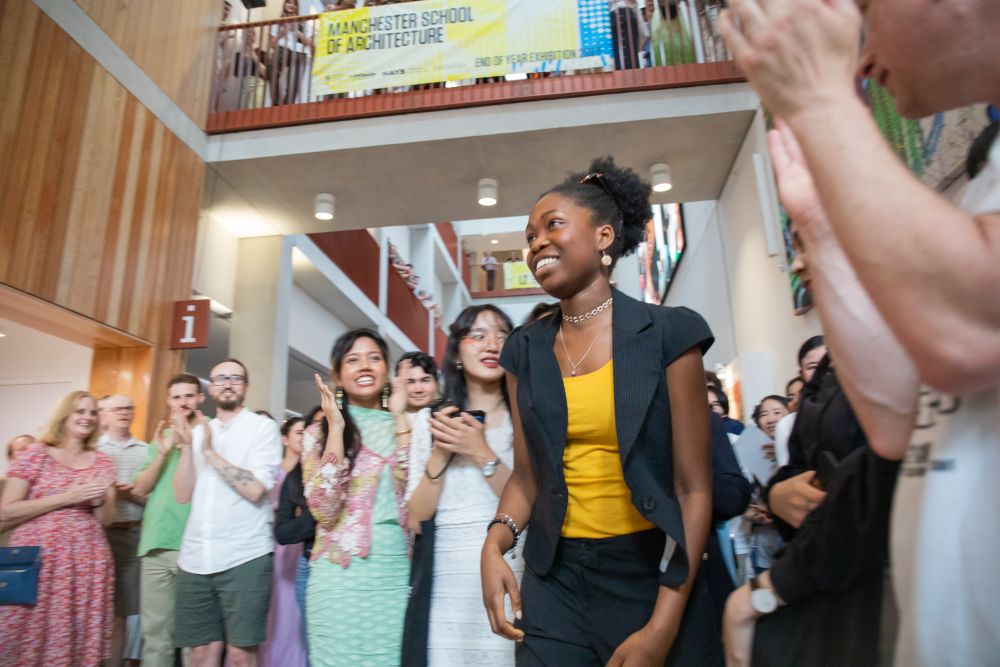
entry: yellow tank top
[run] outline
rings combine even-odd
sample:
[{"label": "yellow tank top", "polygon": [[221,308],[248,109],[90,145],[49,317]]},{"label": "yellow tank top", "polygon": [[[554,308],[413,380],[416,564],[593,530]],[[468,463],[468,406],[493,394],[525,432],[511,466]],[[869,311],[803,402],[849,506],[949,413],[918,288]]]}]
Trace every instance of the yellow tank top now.
[{"label": "yellow tank top", "polygon": [[574,377],[563,378],[568,408],[567,440],[563,455],[564,475],[568,490],[567,509],[561,532],[562,537],[596,539],[628,534],[654,528],[653,524],[642,516],[631,501],[631,493],[623,477],[617,437],[614,405],[613,362],[609,361],[605,366],[591,373]]}]

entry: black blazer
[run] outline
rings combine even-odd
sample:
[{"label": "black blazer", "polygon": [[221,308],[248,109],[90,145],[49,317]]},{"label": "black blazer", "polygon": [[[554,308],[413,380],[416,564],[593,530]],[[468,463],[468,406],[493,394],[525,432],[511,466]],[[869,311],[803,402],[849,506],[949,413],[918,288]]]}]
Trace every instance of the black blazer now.
[{"label": "black blazer", "polygon": [[[647,305],[613,289],[612,352],[614,363],[614,401],[618,442],[625,480],[632,493],[632,501],[639,512],[676,542],[676,547],[667,539],[667,563],[661,565],[660,584],[675,587],[687,581],[688,567],[680,508],[673,487],[672,429],[665,368],[690,348],[698,345],[703,353],[713,342],[711,331],[699,315],[688,309]],[[514,330],[504,346],[499,363],[519,379],[516,398],[523,431],[531,457],[538,486],[524,553],[527,564],[539,575],[544,577],[554,560],[567,505],[567,489],[563,472],[563,455],[567,430],[567,403],[561,374],[553,348],[562,312],[558,310],[552,315]]]}]

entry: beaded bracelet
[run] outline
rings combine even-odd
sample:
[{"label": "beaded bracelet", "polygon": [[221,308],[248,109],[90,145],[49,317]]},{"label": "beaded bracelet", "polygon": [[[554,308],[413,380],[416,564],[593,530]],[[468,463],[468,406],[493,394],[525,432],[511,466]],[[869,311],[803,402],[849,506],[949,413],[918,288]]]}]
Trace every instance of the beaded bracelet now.
[{"label": "beaded bracelet", "polygon": [[514,550],[517,545],[519,540],[520,532],[513,518],[506,514],[497,514],[489,523],[487,527],[487,532],[491,529],[493,525],[500,524],[506,525],[512,533],[513,537],[513,542],[508,550],[508,553]]}]

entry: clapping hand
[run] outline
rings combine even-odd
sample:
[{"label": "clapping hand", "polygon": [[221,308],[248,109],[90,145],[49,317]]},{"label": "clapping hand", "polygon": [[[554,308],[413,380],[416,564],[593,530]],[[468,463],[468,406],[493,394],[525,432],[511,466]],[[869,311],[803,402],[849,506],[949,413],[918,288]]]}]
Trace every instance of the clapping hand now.
[{"label": "clapping hand", "polygon": [[153,439],[153,444],[160,455],[165,457],[172,451],[175,445],[175,439],[173,430],[164,435],[166,424],[166,420],[160,420],[156,427]]},{"label": "clapping hand", "polygon": [[394,415],[398,416],[403,414],[406,410],[408,403],[408,399],[406,391],[406,381],[412,366],[412,360],[406,359],[400,364],[400,368],[391,384],[391,393],[388,405],[390,412]]},{"label": "clapping hand", "polygon": [[314,374],[314,379],[320,393],[322,410],[327,420],[328,428],[331,432],[334,430],[343,430],[345,426],[344,418],[339,408],[337,407],[335,397],[335,388],[332,388],[323,381],[319,374]]},{"label": "clapping hand", "polygon": [[74,505],[84,503],[93,503],[98,500],[103,498],[108,488],[109,484],[103,481],[91,479],[87,481],[77,480],[67,489],[66,494],[67,505]]},{"label": "clapping hand", "polygon": [[435,445],[456,454],[476,459],[485,456],[487,461],[494,458],[484,436],[485,428],[483,424],[467,413],[459,412],[458,407],[450,406],[442,410],[434,413],[429,420],[430,429]]}]

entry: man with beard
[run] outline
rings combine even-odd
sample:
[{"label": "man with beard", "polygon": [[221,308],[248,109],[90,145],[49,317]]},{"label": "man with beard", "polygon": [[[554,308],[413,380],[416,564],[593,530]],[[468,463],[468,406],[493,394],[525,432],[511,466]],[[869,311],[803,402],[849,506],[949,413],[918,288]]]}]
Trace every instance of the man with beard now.
[{"label": "man with beard", "polygon": [[[138,549],[141,568],[140,596],[144,644],[142,664],[153,667],[171,667],[175,664],[174,613],[178,556],[190,509],[190,503],[179,503],[174,496],[173,483],[180,456],[172,430],[164,430],[161,421],[147,454],[145,464],[134,481],[133,493],[146,496],[146,519],[143,524]],[[167,404],[173,420],[184,420],[193,425],[198,410],[205,398],[197,378],[189,374],[179,374],[169,379]]]},{"label": "man with beard", "polygon": [[176,644],[189,648],[192,666],[220,665],[224,646],[228,662],[237,667],[257,665],[257,646],[266,639],[266,622],[270,602],[274,540],[272,530],[273,512],[267,495],[275,483],[283,452],[276,422],[243,408],[249,381],[247,367],[233,358],[218,363],[211,371],[209,391],[217,406],[216,417],[209,424],[198,411],[193,425],[188,419],[173,419],[173,432],[181,454],[173,484],[178,502],[191,502],[191,510],[179,553],[175,618]]}]

